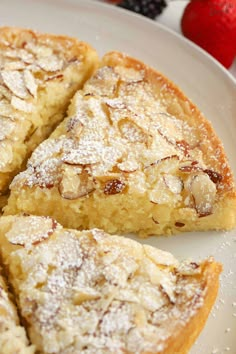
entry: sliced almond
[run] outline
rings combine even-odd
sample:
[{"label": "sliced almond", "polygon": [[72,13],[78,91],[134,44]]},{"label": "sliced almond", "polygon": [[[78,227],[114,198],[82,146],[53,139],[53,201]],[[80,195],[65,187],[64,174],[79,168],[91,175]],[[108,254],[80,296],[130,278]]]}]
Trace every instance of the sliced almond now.
[{"label": "sliced almond", "polygon": [[222,178],[223,178],[221,174],[215,171],[209,169],[205,169],[204,172],[205,173],[208,175],[212,182],[214,182],[216,184],[221,182]]},{"label": "sliced almond", "polygon": [[29,217],[25,216],[18,216],[16,223],[13,222],[11,229],[6,233],[6,237],[11,244],[24,246],[25,247],[29,247],[37,244],[48,238],[55,230],[59,225],[56,221],[48,217],[44,217],[32,216]]},{"label": "sliced almond", "polygon": [[148,141],[148,137],[147,133],[134,122],[128,118],[123,118],[125,119],[120,120],[118,124],[121,135],[130,142],[133,143],[145,143]]},{"label": "sliced almond", "polygon": [[70,118],[67,124],[67,132],[71,132],[74,138],[75,137],[79,137],[81,134],[84,126],[78,118],[74,117],[72,118]]},{"label": "sliced almond", "polygon": [[165,182],[163,178],[160,178],[155,184],[151,190],[148,193],[149,198],[150,202],[154,203],[155,204],[168,204],[172,203],[173,199],[173,195],[170,191]]},{"label": "sliced almond", "polygon": [[183,122],[182,121],[177,119],[169,114],[164,112],[160,112],[157,118],[157,122],[155,123],[155,127],[156,127],[160,135],[162,135],[169,142],[176,145],[176,142],[179,141],[183,140],[182,130],[183,126]]},{"label": "sliced almond", "polygon": [[31,113],[33,110],[33,104],[31,102],[27,102],[15,96],[12,96],[11,103],[12,106],[16,109],[26,113]]},{"label": "sliced almond", "polygon": [[0,162],[0,172],[6,172],[10,171],[10,166],[13,160],[13,155],[12,144],[11,142],[7,140],[2,140],[4,141],[0,141],[0,157],[1,155]]},{"label": "sliced almond", "polygon": [[161,307],[167,303],[166,297],[164,297],[161,291],[155,286],[150,285],[147,283],[143,283],[145,284],[140,284],[140,286],[138,290],[138,294],[139,300],[143,307],[147,310],[152,312],[156,311],[161,308]]},{"label": "sliced almond", "polygon": [[53,52],[52,48],[48,47],[48,46],[36,44],[35,42],[31,40],[26,43],[25,48],[29,51],[35,55],[33,56],[40,57],[50,57],[53,53]]},{"label": "sliced almond", "polygon": [[[16,123],[13,121],[7,118],[0,116],[0,141],[4,140],[5,138],[9,138],[10,136],[13,132],[16,126]],[[1,154],[1,158],[2,160],[2,156]]]},{"label": "sliced almond", "polygon": [[113,96],[116,90],[116,86],[119,79],[118,75],[115,73],[112,67],[105,66],[105,67],[100,68],[94,76],[85,84],[84,88],[85,94],[87,93],[94,94],[98,93],[101,96]]},{"label": "sliced almond", "polygon": [[37,64],[45,71],[49,72],[53,72],[60,71],[63,67],[63,60],[58,57],[59,56],[54,55],[50,55],[50,56],[41,57],[37,60]]},{"label": "sliced almond", "polygon": [[67,153],[62,157],[62,161],[72,165],[86,165],[95,164],[99,162],[100,162],[102,153],[104,150],[103,145],[99,143],[91,142],[90,143],[86,142],[87,143],[79,144],[78,146]]},{"label": "sliced almond", "polygon": [[183,173],[190,173],[200,171],[204,170],[202,168],[198,163],[198,161],[188,160],[186,161],[181,161],[179,166],[179,170]]},{"label": "sliced almond", "polygon": [[5,70],[1,72],[1,75],[4,83],[14,95],[23,99],[27,98],[28,96],[28,92],[24,81],[23,74],[20,72],[15,70],[9,71],[11,70]]},{"label": "sliced almond", "polygon": [[201,272],[201,268],[199,264],[194,262],[186,261],[182,261],[184,262],[180,263],[177,269],[177,273],[178,272],[182,275],[188,275],[192,276],[193,275],[200,274]]},{"label": "sliced almond", "polygon": [[131,160],[127,159],[127,160],[117,164],[117,168],[118,167],[120,171],[127,173],[131,173],[137,171],[139,167],[139,165],[137,161],[133,159],[134,160]]},{"label": "sliced almond", "polygon": [[179,166],[179,157],[176,155],[172,155],[164,158],[153,163],[145,168],[145,172],[147,173],[147,179],[150,184],[155,183],[157,179],[157,176],[161,174],[162,173],[170,174],[175,173]]},{"label": "sliced almond", "polygon": [[73,303],[76,305],[80,305],[84,302],[86,301],[90,301],[98,299],[102,296],[101,295],[99,292],[92,288],[82,288],[80,289],[76,289],[75,294],[73,298]]},{"label": "sliced almond", "polygon": [[80,178],[76,169],[69,165],[65,165],[63,171],[62,175],[62,179],[59,185],[59,191],[62,197],[66,199],[70,199],[71,200],[79,198],[81,193],[80,190],[80,184],[81,186]]},{"label": "sliced almond", "polygon": [[178,262],[171,253],[154,248],[148,245],[144,245],[143,247],[146,254],[155,264],[159,265],[170,266],[174,266],[178,265]]},{"label": "sliced almond", "polygon": [[126,82],[129,83],[134,83],[139,82],[144,80],[145,74],[144,70],[136,70],[132,68],[129,68],[120,66],[116,66],[114,70],[120,76],[121,80]]},{"label": "sliced almond", "polygon": [[166,204],[173,205],[174,205],[179,202],[182,198],[182,196],[178,193],[173,193],[166,184],[165,180],[164,180],[163,176],[154,184],[153,184],[152,188],[148,193],[149,199],[151,203],[155,204],[168,205]]},{"label": "sliced almond", "polygon": [[25,70],[24,73],[24,79],[26,87],[31,95],[34,97],[38,96],[37,95],[37,85],[35,79],[33,75],[29,70]]},{"label": "sliced almond", "polygon": [[61,81],[63,78],[64,77],[63,74],[58,74],[54,75],[50,75],[46,78],[45,79],[46,82],[56,80]]},{"label": "sliced almond", "polygon": [[181,193],[181,192],[183,189],[183,183],[180,177],[168,174],[163,175],[164,181],[167,186],[172,193],[177,194]]},{"label": "sliced almond", "polygon": [[93,191],[94,191],[94,183],[91,179],[87,172],[88,171],[83,170],[78,176],[78,172],[71,166],[66,166],[62,174],[62,179],[59,185],[59,192],[64,199],[67,199],[72,200],[80,198],[86,196]]},{"label": "sliced almond", "polygon": [[123,101],[119,98],[115,98],[113,99],[108,99],[104,100],[105,104],[110,108],[117,109],[122,109],[126,108],[126,107]]},{"label": "sliced almond", "polygon": [[125,186],[126,186],[124,182],[118,179],[113,179],[107,182],[106,182],[104,190],[104,194],[108,195],[112,195],[120,193],[124,190]]},{"label": "sliced almond", "polygon": [[0,85],[0,92],[2,95],[3,96],[10,101],[12,96],[12,93],[9,89],[2,85]]},{"label": "sliced almond", "polygon": [[[33,62],[34,60],[34,56],[26,50],[21,48],[22,49],[15,49],[17,50],[11,49],[7,50],[4,52],[4,56],[12,59],[21,59],[21,64],[22,63],[28,63],[28,64]],[[19,64],[20,62],[19,60],[18,60]]]},{"label": "sliced almond", "polygon": [[200,175],[195,175],[192,179],[190,186],[190,190],[193,197],[195,206],[197,213],[201,216],[205,216],[211,214],[212,212],[213,207],[216,195],[216,187],[215,183],[211,181],[211,180],[207,174],[198,174]]},{"label": "sliced almond", "polygon": [[0,101],[0,110],[1,116],[7,117],[10,118],[14,118],[15,114],[16,115],[13,108],[7,100],[3,99],[1,100]]},{"label": "sliced almond", "polygon": [[176,144],[177,148],[181,150],[181,151],[184,155],[185,156],[189,155],[190,149],[190,145],[184,140],[180,140],[176,141]]},{"label": "sliced almond", "polygon": [[20,61],[12,61],[10,62],[6,62],[4,66],[4,70],[8,71],[9,70],[22,70],[26,68],[26,64],[24,62]]}]

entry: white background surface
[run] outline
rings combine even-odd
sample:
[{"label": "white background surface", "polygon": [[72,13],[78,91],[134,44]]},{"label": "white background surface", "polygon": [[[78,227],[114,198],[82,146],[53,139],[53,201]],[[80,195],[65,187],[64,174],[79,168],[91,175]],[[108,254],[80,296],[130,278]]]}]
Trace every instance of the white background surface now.
[{"label": "white background surface", "polygon": [[[11,25],[34,28],[39,30],[76,36],[92,44],[100,54],[114,49],[126,52],[133,56],[137,57],[156,68],[175,81],[199,107],[212,122],[214,127],[224,143],[226,150],[235,173],[236,163],[235,151],[236,115],[236,83],[230,74],[201,50],[184,39],[154,22],[115,8],[115,7],[85,0],[0,0],[0,25]],[[236,353],[236,281],[235,273],[236,251],[236,235],[234,231],[228,233],[220,232],[192,233],[169,237],[149,238],[146,242],[173,253],[178,257],[199,259],[212,255],[225,266],[221,279],[221,286],[217,303],[211,314],[204,330],[191,351],[191,354]],[[159,21],[166,22],[169,15],[172,19],[168,24],[173,27],[176,17],[167,13]]]}]

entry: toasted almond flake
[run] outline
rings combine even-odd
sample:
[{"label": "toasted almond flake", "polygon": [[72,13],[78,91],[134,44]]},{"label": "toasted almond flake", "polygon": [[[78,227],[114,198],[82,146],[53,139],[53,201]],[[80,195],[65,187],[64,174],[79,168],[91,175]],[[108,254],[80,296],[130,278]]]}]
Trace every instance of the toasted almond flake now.
[{"label": "toasted almond flake", "polygon": [[27,41],[25,48],[32,53],[37,57],[41,58],[42,57],[47,57],[51,56],[53,52],[52,48],[49,47],[44,45],[39,45],[31,41],[29,41],[28,43]]},{"label": "toasted almond flake", "polygon": [[25,69],[26,65],[24,62],[20,61],[12,61],[10,62],[6,62],[4,66],[4,70],[8,71],[9,70],[21,70]]},{"label": "toasted almond flake", "polygon": [[124,118],[126,119],[122,119],[119,123],[119,129],[123,137],[129,141],[131,143],[143,143],[147,142],[148,138],[148,136],[142,128],[140,127],[134,122],[128,118]]},{"label": "toasted almond flake", "polygon": [[118,109],[125,109],[126,107],[124,103],[121,99],[117,98],[113,98],[115,99],[105,99],[104,101],[107,106],[111,108]]},{"label": "toasted almond flake", "polygon": [[4,139],[9,137],[14,130],[16,125],[15,126],[15,122],[8,119],[0,115],[0,141],[4,140]]},{"label": "toasted almond flake", "polygon": [[13,109],[11,105],[9,104],[7,100],[0,100],[0,110],[1,116],[12,118],[13,116]]},{"label": "toasted almond flake", "polygon": [[30,218],[23,216],[19,216],[16,222],[13,223],[11,228],[6,234],[8,241],[13,244],[18,245],[29,247],[38,243],[48,238],[54,231],[57,227],[61,227],[54,220],[48,217],[44,217],[32,216]]},{"label": "toasted almond flake", "polygon": [[19,110],[24,112],[29,113],[33,111],[33,104],[29,102],[27,102],[15,96],[13,96],[11,100],[11,103],[13,107]]},{"label": "toasted almond flake", "polygon": [[135,172],[139,167],[139,165],[137,161],[135,160],[127,160],[117,164],[117,167],[123,172],[132,173],[130,172]]},{"label": "toasted almond flake", "polygon": [[179,264],[179,263],[175,257],[170,253],[165,251],[160,251],[160,250],[148,245],[144,245],[143,247],[148,258],[150,258],[155,264],[160,265],[171,266],[175,266]]},{"label": "toasted almond flake", "polygon": [[207,174],[198,174],[200,175],[195,175],[192,179],[190,186],[190,190],[194,200],[196,210],[200,216],[202,216],[209,215],[212,211],[213,206],[216,195],[216,186],[215,184],[210,178]]},{"label": "toasted almond flake", "polygon": [[55,72],[61,70],[63,66],[63,60],[59,58],[55,55],[50,55],[52,56],[45,57],[41,57],[37,60],[37,64],[44,70],[48,72]]},{"label": "toasted almond flake", "polygon": [[62,157],[62,161],[67,163],[70,164],[82,164],[80,165],[94,164],[100,162],[103,149],[101,144],[91,143],[90,145],[88,144],[82,144],[78,145],[77,149],[73,149],[67,153]]},{"label": "toasted almond flake", "polygon": [[163,175],[164,181],[167,186],[172,193],[177,194],[181,193],[181,192],[183,189],[183,183],[180,177],[168,174]]},{"label": "toasted almond flake", "polygon": [[117,194],[123,192],[124,189],[126,185],[125,182],[118,179],[114,179],[107,181],[104,188],[104,194],[108,195],[112,195]]},{"label": "toasted almond flake", "polygon": [[9,89],[5,87],[6,86],[0,85],[0,92],[4,97],[10,101],[12,96],[12,95],[11,91],[7,90]]},{"label": "toasted almond flake", "polygon": [[139,82],[143,80],[145,76],[145,74],[144,70],[136,70],[132,68],[127,69],[126,67],[118,66],[117,65],[114,70],[120,77],[122,80],[128,83],[134,83]]},{"label": "toasted almond flake", "polygon": [[[32,63],[34,60],[34,56],[30,53],[27,51],[23,49],[17,49],[15,50],[12,49],[4,51],[4,56],[13,59],[20,59],[25,63]],[[21,62],[19,61],[18,61],[19,63]]]},{"label": "toasted almond flake", "polygon": [[24,73],[24,79],[26,87],[29,91],[32,96],[35,97],[37,96],[37,85],[34,77],[30,71],[29,70],[25,70]]},{"label": "toasted almond flake", "polygon": [[13,160],[13,156],[12,145],[10,141],[7,141],[3,140],[5,141],[0,141],[0,172],[8,172],[9,170],[9,166]]},{"label": "toasted almond flake", "polygon": [[13,93],[15,95],[21,98],[27,98],[28,96],[28,92],[25,85],[23,77],[23,75],[21,72],[13,70],[13,71],[6,70],[1,72],[2,78],[5,84]]},{"label": "toasted almond flake", "polygon": [[183,275],[193,275],[200,274],[201,272],[201,268],[199,264],[195,262],[188,261],[184,261],[178,266],[177,271],[179,272]]}]

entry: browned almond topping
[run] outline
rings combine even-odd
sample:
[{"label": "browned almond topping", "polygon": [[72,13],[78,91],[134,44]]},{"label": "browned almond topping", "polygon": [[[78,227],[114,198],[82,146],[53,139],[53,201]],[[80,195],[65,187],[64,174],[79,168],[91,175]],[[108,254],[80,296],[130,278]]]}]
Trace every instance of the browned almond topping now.
[{"label": "browned almond topping", "polygon": [[67,126],[67,132],[72,132],[70,133],[74,135],[72,136],[79,137],[83,129],[83,125],[80,120],[75,117],[76,118],[72,118],[68,121]]},{"label": "browned almond topping", "polygon": [[204,172],[208,174],[208,175],[212,181],[213,182],[216,184],[221,182],[222,178],[222,175],[215,171],[209,169],[205,169]]},{"label": "browned almond topping", "polygon": [[23,76],[24,75],[20,72],[15,70],[10,71],[10,70],[6,71],[2,71],[1,74],[2,78],[4,83],[13,94],[23,99],[27,98],[28,94],[28,93]]},{"label": "browned almond topping", "polygon": [[41,242],[49,237],[59,225],[56,221],[48,217],[44,217],[32,216],[30,218],[26,216],[20,216],[15,220],[17,220],[12,226],[10,230],[7,232],[6,236],[8,240],[11,244],[24,246],[25,247],[30,247],[31,245],[35,245]]},{"label": "browned almond topping", "polygon": [[199,171],[200,171],[204,170],[200,167],[195,165],[190,164],[192,165],[188,165],[179,167],[179,169],[181,172],[188,173]]},{"label": "browned almond topping", "polygon": [[175,222],[175,226],[178,227],[183,227],[186,225],[184,223],[180,222]]},{"label": "browned almond topping", "polygon": [[94,191],[94,183],[93,181],[86,170],[83,170],[79,175],[76,168],[72,166],[68,165],[67,166],[65,165],[63,170],[62,173],[62,179],[59,184],[59,192],[64,199],[74,200],[85,196]]},{"label": "browned almond topping", "polygon": [[172,193],[177,194],[181,193],[181,190],[182,192],[184,186],[182,181],[180,177],[169,174],[165,174],[163,177],[165,183],[168,188]]},{"label": "browned almond topping", "polygon": [[181,141],[177,141],[176,144],[179,149],[180,147],[180,149],[186,157],[189,153],[190,149],[190,145],[184,140],[179,140]]},{"label": "browned almond topping", "polygon": [[159,224],[159,223],[153,216],[152,219],[155,224]]},{"label": "browned almond topping", "polygon": [[58,80],[62,80],[63,78],[63,74],[56,74],[58,75],[53,75],[49,76],[45,79],[46,83],[47,81]]},{"label": "browned almond topping", "polygon": [[35,79],[33,75],[29,70],[25,70],[24,73],[24,79],[26,87],[31,95],[34,97],[38,96],[37,95],[37,85]]},{"label": "browned almond topping", "polygon": [[105,184],[104,193],[104,194],[108,195],[112,195],[120,193],[124,190],[125,186],[125,183],[122,181],[118,179],[114,179],[109,181]]},{"label": "browned almond topping", "polygon": [[130,142],[133,143],[137,143],[137,142],[141,143],[145,143],[147,140],[147,134],[136,124],[131,120],[127,118],[125,118],[119,122],[119,128],[122,135],[125,138]]},{"label": "browned almond topping", "polygon": [[212,213],[212,210],[216,194],[216,188],[215,183],[213,183],[207,174],[201,173],[203,174],[196,175],[193,177],[190,188],[194,201],[196,210],[199,215],[202,216],[206,216]]}]

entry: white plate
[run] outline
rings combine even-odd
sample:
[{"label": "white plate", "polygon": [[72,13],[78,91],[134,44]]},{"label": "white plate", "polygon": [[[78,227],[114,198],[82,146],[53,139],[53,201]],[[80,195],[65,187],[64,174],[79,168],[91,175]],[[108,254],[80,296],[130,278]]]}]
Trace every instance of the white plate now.
[{"label": "white plate", "polygon": [[[39,1],[29,0],[1,0],[0,7],[0,25],[11,25],[34,28],[39,30],[76,36],[91,43],[101,54],[114,49],[126,52],[146,62],[165,74],[180,86],[185,92],[200,108],[212,122],[215,129],[224,143],[225,148],[235,172],[236,162],[235,154],[236,114],[236,83],[231,75],[205,53],[181,37],[154,22],[111,6],[86,0],[43,0]],[[236,242],[235,232],[223,233],[208,232],[204,233],[187,234],[166,238],[150,238],[146,242],[172,252],[178,257],[182,258],[186,257],[201,258],[212,255],[225,266],[221,279],[221,287],[217,303],[210,316],[205,328],[191,351],[192,354],[228,353],[236,353],[236,284],[235,280]]]}]

